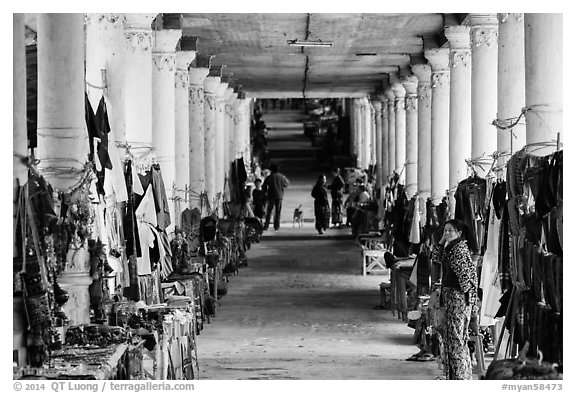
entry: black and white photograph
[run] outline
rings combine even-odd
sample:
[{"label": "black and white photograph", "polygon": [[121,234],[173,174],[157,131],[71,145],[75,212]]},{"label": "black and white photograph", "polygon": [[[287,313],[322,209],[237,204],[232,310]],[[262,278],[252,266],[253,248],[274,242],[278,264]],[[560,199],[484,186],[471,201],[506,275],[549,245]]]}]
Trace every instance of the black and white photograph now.
[{"label": "black and white photograph", "polygon": [[[335,4],[299,6],[289,13],[248,6],[249,11],[197,12],[193,3],[165,4],[172,13],[162,13],[162,2],[123,13],[82,13],[82,3],[56,12],[12,12],[13,158],[12,237],[13,260],[12,373],[9,387],[16,391],[90,391],[219,390],[324,389],[354,389],[453,390],[450,380],[470,380],[470,390],[568,390],[563,384],[563,171],[564,33],[565,15],[560,8],[524,13],[447,13],[397,12],[382,5],[374,12],[341,12]],[[455,6],[427,5],[420,10],[467,9],[464,3]],[[229,381],[223,385],[203,385],[204,381]],[[491,4],[484,9],[511,9]]]}]

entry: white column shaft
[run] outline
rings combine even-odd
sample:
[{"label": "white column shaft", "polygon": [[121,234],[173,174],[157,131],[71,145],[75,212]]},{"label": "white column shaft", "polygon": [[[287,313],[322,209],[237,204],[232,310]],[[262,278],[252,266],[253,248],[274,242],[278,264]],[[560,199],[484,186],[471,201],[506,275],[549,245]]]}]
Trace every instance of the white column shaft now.
[{"label": "white column shaft", "polygon": [[[104,92],[106,100],[106,106],[110,128],[118,140],[125,141],[125,65],[126,39],[124,33],[124,14],[86,14],[86,81],[90,84],[85,87],[92,106],[95,111]],[[106,75],[106,91],[89,85],[103,87],[102,72],[104,68]]]},{"label": "white column shaft", "polygon": [[[205,177],[205,144],[204,87],[204,81],[209,72],[209,68],[189,68],[189,94],[188,98],[189,108],[189,126],[190,134],[189,138],[190,142],[189,147],[189,166],[190,174],[189,187],[196,195],[206,190]],[[196,207],[200,208],[200,203],[199,199],[193,197],[190,201],[190,207]]]},{"label": "white column shaft", "polygon": [[126,136],[127,141],[148,145],[152,145],[152,50],[153,38],[150,26],[155,14],[126,14],[127,18],[135,18],[135,20],[129,20],[125,29],[125,33],[127,41],[127,47],[125,61],[125,114]]},{"label": "white column shaft", "polygon": [[387,92],[388,102],[388,157],[389,175],[397,171],[396,164],[396,123],[395,100],[395,96],[391,89]]},{"label": "white column shaft", "polygon": [[[520,114],[525,105],[525,82],[524,21],[523,14],[499,14],[498,59],[498,69],[497,86],[498,90],[497,117],[500,121],[507,119],[517,118]],[[507,130],[497,130],[497,151],[515,153],[526,144],[526,129],[525,122],[521,121],[514,128]],[[504,155],[499,161],[499,165],[505,163],[506,159]]]},{"label": "white column shaft", "polygon": [[381,111],[382,115],[382,122],[381,120],[382,128],[382,159],[381,163],[382,169],[382,176],[383,184],[387,184],[388,175],[389,175],[391,171],[389,165],[389,158],[388,160],[389,153],[388,149],[389,139],[388,102],[384,96],[381,102],[382,102],[382,107]]},{"label": "white column shaft", "polygon": [[450,102],[450,85],[449,52],[448,48],[429,49],[424,54],[430,63],[432,69],[431,90],[431,189],[431,198],[434,205],[439,205],[449,186],[449,142],[449,124]]},{"label": "white column shaft", "polygon": [[377,180],[378,188],[382,189],[383,179],[383,173],[382,162],[383,158],[382,151],[382,104],[380,100],[375,100],[372,104],[374,109],[373,113],[374,119],[374,126],[375,148],[375,162],[377,166]]},{"label": "white column shaft", "polygon": [[453,217],[455,205],[453,198],[453,193],[458,183],[467,176],[467,165],[465,160],[471,157],[471,61],[469,27],[465,26],[453,26],[445,29],[445,33],[450,43],[450,65],[451,69],[450,88],[449,161],[450,165],[449,172],[449,185],[451,192],[451,201],[450,205],[451,217]]},{"label": "white column shaft", "polygon": [[220,82],[220,77],[209,77],[206,78],[204,85],[204,97],[205,145],[205,178],[206,190],[211,203],[215,200],[216,192],[216,138],[216,113],[217,109],[216,104],[216,90],[217,86]]},{"label": "white column shaft", "polygon": [[395,167],[400,176],[400,183],[405,185],[406,175],[405,165],[406,161],[406,121],[405,98],[405,88],[399,83],[395,83],[392,88],[396,96],[395,103]]},{"label": "white column shaft", "polygon": [[[472,22],[471,37],[472,76],[471,93],[472,127],[471,158],[478,158],[484,156],[490,156],[497,148],[497,134],[492,122],[496,117],[497,109],[497,93],[498,35],[496,14],[471,14]],[[484,176],[490,167],[478,167],[477,171],[480,176]]]},{"label": "white column shaft", "polygon": [[418,131],[417,142],[418,146],[417,161],[417,172],[418,186],[417,190],[424,201],[431,195],[431,167],[432,163],[431,154],[431,96],[431,69],[429,65],[423,64],[412,66],[412,70],[418,78],[418,86],[417,90],[418,102]]},{"label": "white column shaft", "polygon": [[[171,219],[171,226],[166,230],[170,231],[176,221],[173,197],[173,186],[176,181],[176,171],[182,169],[176,165],[175,137],[176,133],[176,98],[174,92],[176,67],[175,48],[178,38],[182,35],[180,30],[162,30],[156,32],[156,39],[152,57],[153,66],[152,73],[152,143],[155,148],[154,152],[159,162],[166,191]],[[176,188],[182,188],[184,184],[178,184]]]},{"label": "white column shaft", "polygon": [[[526,107],[531,109],[526,112],[526,144],[545,142],[557,142],[558,134],[562,137],[563,125],[563,14],[527,13],[525,19]],[[546,147],[538,146],[530,147],[528,151],[540,156],[551,154],[556,150],[556,145]]]},{"label": "white column shaft", "polygon": [[[13,16],[13,151],[15,155],[28,156],[27,135],[27,118],[26,99],[27,95],[26,86],[26,62],[25,31],[24,14],[16,12]],[[19,157],[13,156],[13,197],[16,198],[17,185],[25,185],[28,179],[27,168],[21,161]],[[13,214],[17,211],[14,209]]]},{"label": "white column shaft", "polygon": [[[88,146],[84,112],[84,14],[38,14],[38,145],[36,157],[40,159],[39,168],[52,186],[59,190],[68,189],[80,180],[88,151]],[[69,168],[72,172],[64,173]]]},{"label": "white column shaft", "polygon": [[403,79],[402,84],[406,91],[405,106],[406,104],[406,145],[405,143],[406,157],[405,169],[406,177],[406,192],[409,199],[416,193],[418,187],[418,168],[417,164],[418,156],[418,99],[417,95],[418,81],[417,76],[411,76]]},{"label": "white column shaft", "polygon": [[219,193],[223,192],[224,188],[225,169],[224,152],[224,127],[225,105],[223,98],[223,96],[228,86],[228,83],[221,83],[218,87],[216,95],[216,121],[215,150],[215,154],[216,192]]}]

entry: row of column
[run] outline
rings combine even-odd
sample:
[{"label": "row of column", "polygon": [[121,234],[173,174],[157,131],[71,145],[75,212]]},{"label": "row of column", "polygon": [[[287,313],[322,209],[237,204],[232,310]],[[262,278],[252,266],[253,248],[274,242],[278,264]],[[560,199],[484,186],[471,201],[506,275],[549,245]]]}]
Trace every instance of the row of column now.
[{"label": "row of column", "polygon": [[[526,146],[527,150],[539,155],[547,155],[556,149],[556,142],[562,131],[562,14],[470,14],[467,25],[445,27],[444,33],[448,41],[443,47],[425,50],[424,54],[427,64],[411,64],[411,73],[398,78],[395,74],[390,74],[390,80],[385,82],[383,92],[372,97],[371,101],[364,98],[352,99],[352,152],[358,156],[358,165],[364,169],[377,161],[379,186],[385,185],[388,177],[395,172],[400,176],[400,183],[404,184],[409,198],[417,193],[423,198],[431,197],[433,204],[438,204],[446,194],[452,195],[456,187],[468,174],[467,160],[491,158],[494,152],[513,153]],[[523,112],[526,119],[505,130],[494,127],[493,122],[511,125]],[[485,176],[490,167],[489,165],[475,167],[478,175]],[[373,121],[366,120],[365,112],[371,107],[375,109]],[[370,134],[377,139],[373,144]],[[452,214],[455,203],[451,203]]]},{"label": "row of column", "polygon": [[[152,154],[161,167],[168,198],[173,197],[173,190],[185,190],[187,186],[196,194],[206,190],[210,199],[223,192],[230,161],[242,157],[249,163],[249,146],[250,108],[248,99],[220,80],[220,76],[210,76],[210,57],[196,54],[196,38],[183,36],[180,26],[151,29],[158,14],[38,14],[37,46],[38,50],[38,146],[35,156],[40,160],[39,169],[56,189],[67,190],[80,180],[88,154],[87,136],[84,115],[84,92],[87,91],[90,104],[96,109],[103,94],[106,100],[111,128],[110,143],[123,142],[132,147],[135,155]],[[26,109],[24,15],[14,14],[14,143],[14,179],[24,184],[26,169],[17,157],[27,155],[25,113]],[[191,198],[191,207],[198,203],[198,198]],[[172,214],[175,207],[170,202]]]}]

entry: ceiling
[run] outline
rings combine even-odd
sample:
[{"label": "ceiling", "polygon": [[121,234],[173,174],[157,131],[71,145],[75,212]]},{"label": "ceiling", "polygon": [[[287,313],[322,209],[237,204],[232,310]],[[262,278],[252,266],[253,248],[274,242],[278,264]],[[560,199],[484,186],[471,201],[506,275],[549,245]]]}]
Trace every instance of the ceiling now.
[{"label": "ceiling", "polygon": [[[422,57],[424,44],[435,46],[442,42],[443,30],[447,19],[445,14],[317,14],[295,13],[269,14],[183,14],[182,27],[184,36],[198,36],[198,53],[214,55],[212,65],[225,65],[224,74],[231,73],[235,84],[240,84],[248,95],[258,97],[302,97],[304,86],[307,97],[319,97],[338,96],[344,97],[363,96],[374,91],[381,85],[384,74],[397,71]],[[305,48],[288,46],[287,40],[305,40],[307,35],[309,40],[332,41],[334,46]]]},{"label": "ceiling", "polygon": [[[214,55],[211,65],[224,65],[223,74],[231,74],[231,85],[238,86],[250,97],[302,97],[304,92],[307,97],[361,97],[380,89],[387,73],[404,73],[409,65],[423,61],[423,48],[438,47],[446,41],[443,32],[444,25],[463,23],[467,14],[413,13],[386,14],[382,13],[341,14],[273,13],[254,14],[246,13],[197,13],[193,14],[162,14],[169,18],[177,18],[185,36],[198,37],[197,50],[202,55]],[[288,46],[287,40],[329,40],[334,46],[305,48]],[[36,31],[36,14],[26,14],[26,26]]]}]

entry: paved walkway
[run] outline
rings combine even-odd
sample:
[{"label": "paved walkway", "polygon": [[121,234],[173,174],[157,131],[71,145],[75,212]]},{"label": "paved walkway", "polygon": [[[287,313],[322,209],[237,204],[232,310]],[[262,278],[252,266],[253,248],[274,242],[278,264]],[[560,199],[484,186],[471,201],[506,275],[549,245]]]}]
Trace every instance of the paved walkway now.
[{"label": "paved walkway", "polygon": [[[306,172],[301,171],[301,167],[286,165],[282,171],[289,176],[292,182],[285,198],[280,231],[267,231],[259,244],[254,244],[248,252],[248,267],[241,268],[239,274],[230,278],[228,294],[220,299],[216,317],[207,325],[198,338],[198,351],[201,379],[220,380],[253,379],[296,380],[377,380],[400,379],[434,379],[439,373],[436,362],[421,363],[404,361],[418,349],[410,342],[414,331],[387,311],[373,309],[379,302],[379,283],[389,279],[384,275],[361,276],[360,251],[351,237],[349,229],[330,229],[323,235],[317,235],[314,229],[310,191],[319,171],[312,167]],[[291,144],[291,149],[302,151],[309,147],[309,142],[303,138],[301,124],[286,121],[287,117],[285,113],[276,117],[264,113],[264,120],[270,127],[270,147],[287,151],[286,144]],[[306,220],[303,228],[292,228],[292,210],[302,203]],[[283,117],[281,127],[276,126],[275,119]],[[284,138],[291,133],[293,138]]]}]

